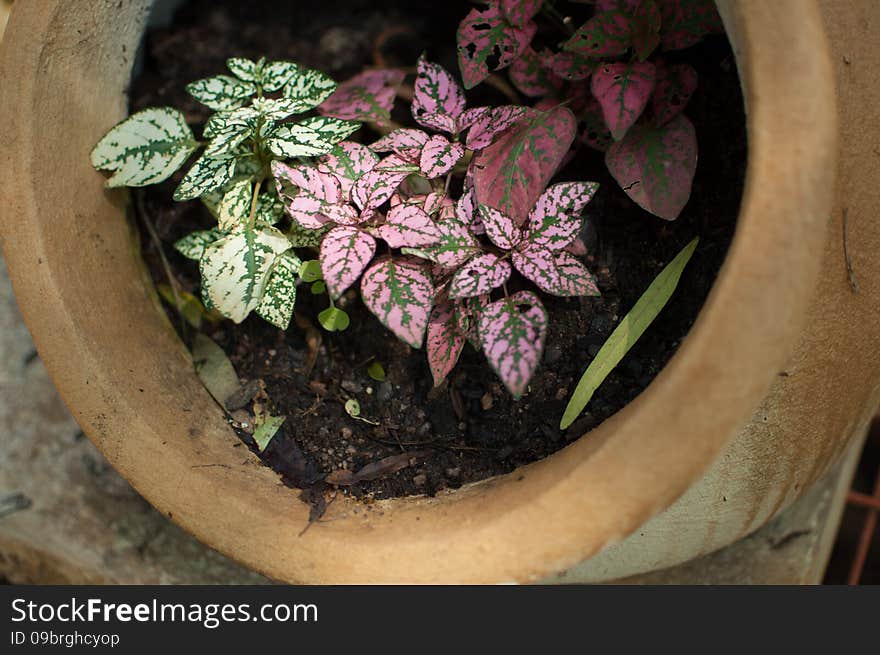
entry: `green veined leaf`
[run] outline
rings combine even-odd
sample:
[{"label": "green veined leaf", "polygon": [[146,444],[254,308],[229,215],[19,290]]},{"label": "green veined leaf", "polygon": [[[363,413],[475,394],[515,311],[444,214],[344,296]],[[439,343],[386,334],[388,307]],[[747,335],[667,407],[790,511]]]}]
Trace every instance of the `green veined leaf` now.
[{"label": "green veined leaf", "polygon": [[244,81],[225,75],[221,75],[213,77],[201,79],[186,85],[186,91],[196,100],[216,111],[235,109],[244,105],[247,101],[256,91],[256,87],[253,83]]},{"label": "green veined leaf", "polygon": [[253,177],[259,172],[260,166],[255,157],[249,156],[242,156],[236,159],[235,168],[235,176],[227,183],[219,187],[200,196],[200,199],[214,217],[218,219],[219,213],[219,205],[223,197],[230,188],[243,177]]},{"label": "green veined leaf", "polygon": [[301,70],[301,67],[293,62],[280,60],[265,64],[262,68],[260,76],[260,83],[264,91],[269,92],[274,92],[280,89],[294,76]]},{"label": "green veined leaf", "polygon": [[560,428],[565,429],[571,425],[587,405],[596,390],[650,325],[669,300],[676,288],[684,268],[690,259],[700,239],[694,238],[660,273],[653,281],[605,342],[588,367],[575,389],[562,417]]},{"label": "green veined leaf", "polygon": [[241,143],[251,135],[251,127],[245,124],[233,124],[225,127],[219,132],[216,133],[211,142],[205,150],[204,155],[213,159],[218,159],[233,158],[237,156],[236,150]]},{"label": "green veined leaf", "polygon": [[171,108],[151,108],[137,112],[111,129],[98,143],[91,153],[91,163],[97,170],[111,170],[116,172],[107,182],[108,187],[130,186],[135,187],[158,183],[166,179],[184,164],[188,157],[197,147],[194,135],[180,112]]},{"label": "green veined leaf", "polygon": [[229,58],[226,62],[228,68],[235,76],[244,81],[251,82],[256,82],[258,79],[258,68],[257,63],[249,59],[243,58]]},{"label": "green veined leaf", "polygon": [[284,212],[284,207],[282,202],[274,192],[270,191],[259,194],[258,201],[255,217],[255,224],[269,226],[275,225],[282,217]]},{"label": "green veined leaf", "polygon": [[181,201],[193,199],[222,186],[234,176],[236,168],[236,162],[234,158],[215,159],[202,155],[189,170],[174,192],[173,197],[174,201]]},{"label": "green veined leaf", "polygon": [[293,247],[298,248],[307,248],[318,249],[324,236],[333,226],[330,224],[322,228],[316,229],[309,229],[302,227],[297,221],[291,221],[290,226],[286,233]]},{"label": "green veined leaf", "polygon": [[289,78],[284,87],[284,98],[297,103],[296,113],[300,113],[313,109],[322,103],[337,89],[338,85],[335,80],[323,73],[312,69],[301,68]]},{"label": "green veined leaf", "polygon": [[206,247],[200,261],[203,297],[222,314],[237,323],[243,321],[251,311],[257,308],[263,296],[267,282],[279,255],[290,249],[290,243],[280,231],[268,226],[254,229],[238,228]]},{"label": "green veined leaf", "polygon": [[275,416],[267,415],[263,421],[256,428],[252,436],[257,445],[260,452],[264,451],[287,417],[281,416]]},{"label": "green veined leaf", "polygon": [[237,226],[246,224],[250,214],[253,192],[253,186],[249,178],[243,178],[234,183],[224,195],[218,207],[218,227],[225,232],[230,231]]},{"label": "green veined leaf", "polygon": [[299,157],[310,157],[325,154],[331,151],[335,145],[359,129],[361,123],[322,116],[315,116],[294,124],[282,125],[268,142],[269,150],[277,156],[286,158]]},{"label": "green veined leaf", "polygon": [[192,232],[174,243],[174,247],[180,254],[189,259],[198,260],[200,259],[206,247],[224,236],[222,231],[218,229],[205,230]]},{"label": "green veined leaf", "polygon": [[288,251],[278,257],[267,282],[265,290],[256,311],[260,316],[273,325],[285,331],[290,323],[296,301],[296,277],[302,262],[292,251]]}]

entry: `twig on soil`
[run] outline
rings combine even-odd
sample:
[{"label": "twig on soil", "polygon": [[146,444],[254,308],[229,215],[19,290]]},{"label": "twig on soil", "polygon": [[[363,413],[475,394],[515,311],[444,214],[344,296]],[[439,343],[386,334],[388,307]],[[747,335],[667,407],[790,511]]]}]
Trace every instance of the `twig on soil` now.
[{"label": "twig on soil", "polygon": [[179,283],[173,274],[169,263],[165,255],[162,244],[154,225],[146,210],[143,192],[136,191],[135,194],[137,210],[146,228],[154,247],[159,255],[162,266],[168,280],[171,291],[174,298],[178,319],[180,321],[181,333],[185,339],[188,338],[187,325],[186,321],[183,315],[183,303],[179,293]]},{"label": "twig on soil", "polygon": [[309,377],[316,363],[318,355],[322,342],[322,338],[321,334],[308,318],[298,312],[294,312],[294,318],[296,323],[299,328],[305,331],[306,335],[306,340],[309,351],[303,373],[306,377]]},{"label": "twig on soil", "polygon": [[854,294],[859,292],[859,286],[855,274],[850,254],[848,248],[848,234],[847,230],[848,226],[848,208],[844,207],[842,211],[843,248],[847,272],[850,286]]}]

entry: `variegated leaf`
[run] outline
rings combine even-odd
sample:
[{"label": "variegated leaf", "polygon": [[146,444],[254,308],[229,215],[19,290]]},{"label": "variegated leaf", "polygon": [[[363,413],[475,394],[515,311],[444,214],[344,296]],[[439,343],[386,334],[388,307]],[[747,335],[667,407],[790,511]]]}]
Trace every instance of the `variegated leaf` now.
[{"label": "variegated leaf", "polygon": [[430,277],[424,267],[410,260],[402,259],[383,258],[375,263],[364,274],[361,284],[361,296],[366,307],[390,330],[399,338],[414,348],[421,348],[433,301],[435,291]]},{"label": "variegated leaf", "polygon": [[152,108],[137,112],[111,129],[98,143],[91,153],[91,163],[97,170],[110,170],[116,172],[107,182],[108,187],[130,186],[135,187],[158,183],[166,179],[182,166],[197,146],[194,136],[181,113],[173,108]]},{"label": "variegated leaf", "polygon": [[291,251],[287,251],[277,258],[269,276],[261,299],[256,309],[257,314],[273,325],[283,330],[288,328],[294,309],[296,298],[296,279],[301,263],[300,259]]},{"label": "variegated leaf", "polygon": [[493,144],[479,152],[472,161],[475,191],[478,202],[504,211],[519,225],[523,224],[538,198],[560,165],[574,139],[576,127],[576,121],[571,111],[565,107],[559,106],[547,111],[537,112],[495,140]]},{"label": "variegated leaf", "polygon": [[541,57],[529,46],[522,54],[510,67],[509,75],[512,83],[524,95],[534,97],[552,95],[560,91],[563,84],[561,80],[556,77],[544,66]]},{"label": "variegated leaf", "polygon": [[667,123],[684,109],[697,87],[697,72],[693,67],[686,63],[667,65],[658,63],[656,84],[652,98],[652,105],[655,125],[661,126]]},{"label": "variegated leaf", "polygon": [[374,152],[392,152],[410,162],[418,162],[422,148],[428,141],[429,135],[422,130],[409,128],[402,128],[392,131],[369,146]]},{"label": "variegated leaf", "polygon": [[605,64],[594,73],[591,83],[592,92],[602,107],[604,117],[614,139],[619,141],[640,117],[652,93],[655,82],[655,67],[652,62]]},{"label": "variegated leaf", "polygon": [[470,125],[466,141],[466,147],[471,150],[477,151],[488,147],[496,137],[527,117],[532,111],[527,107],[511,105],[507,105],[491,109],[478,115]]},{"label": "variegated leaf", "polygon": [[449,289],[450,298],[460,298],[476,296],[490,293],[494,289],[505,283],[511,274],[511,268],[508,262],[491,253],[485,253],[472,258],[453,275]]},{"label": "variegated leaf", "polygon": [[404,72],[398,69],[381,69],[366,71],[340,84],[336,91],[318,107],[318,111],[324,115],[344,119],[384,124],[389,121],[397,87],[402,83],[405,76]]},{"label": "variegated leaf", "polygon": [[239,228],[206,247],[200,261],[203,296],[222,314],[237,323],[243,321],[249,313],[259,305],[269,276],[278,256],[290,249],[290,243],[282,233],[273,228],[246,229]]},{"label": "variegated leaf", "polygon": [[410,247],[417,248],[434,245],[440,240],[441,233],[438,227],[421,207],[411,204],[399,204],[389,211],[383,224],[376,229],[376,236],[383,239],[393,248]]},{"label": "variegated leaf", "polygon": [[214,77],[201,79],[187,85],[186,90],[191,96],[201,103],[216,111],[235,109],[245,104],[256,91],[256,84],[225,75],[219,75]]},{"label": "variegated leaf", "polygon": [[260,74],[260,81],[263,91],[271,93],[280,90],[304,70],[304,69],[292,61],[276,60],[264,65],[261,69]]},{"label": "variegated leaf", "polygon": [[[297,223],[307,229],[320,229],[328,220],[340,224],[354,224],[358,222],[357,212],[353,207],[342,200],[341,185],[337,177],[308,164],[287,165],[279,161],[273,161],[271,165],[278,195],[283,200],[286,210]],[[296,188],[290,190],[287,185]]]},{"label": "variegated leaf", "polygon": [[324,236],[334,225],[328,224],[316,229],[309,229],[303,228],[297,221],[292,221],[286,233],[292,247],[297,248],[305,248],[318,249]]},{"label": "variegated leaf", "polygon": [[454,367],[457,362],[466,339],[459,329],[453,304],[444,299],[436,304],[432,310],[428,322],[426,340],[427,357],[435,386],[439,386]]},{"label": "variegated leaf", "polygon": [[298,71],[288,79],[284,86],[284,99],[291,103],[294,113],[301,113],[316,108],[328,99],[338,88],[337,82],[327,75],[317,70],[300,67]]},{"label": "variegated leaf", "polygon": [[429,62],[423,56],[419,59],[412,103],[412,114],[417,123],[432,129],[452,133],[457,132],[457,120],[465,110],[465,99],[463,90],[449,72],[437,64]]},{"label": "variegated leaf", "polygon": [[[364,219],[369,218],[375,210],[392,196],[409,172],[396,170],[397,165],[406,165],[406,162],[395,155],[390,155],[380,162],[370,171],[359,178],[351,188],[351,200],[361,210],[361,214]],[[391,170],[383,170],[383,164],[388,166],[392,163]]]},{"label": "variegated leaf", "polygon": [[196,260],[200,259],[206,247],[224,236],[223,232],[218,229],[211,229],[207,230],[195,231],[174,242],[174,247],[180,254],[189,259]]},{"label": "variegated leaf", "polygon": [[230,231],[237,226],[246,224],[250,213],[253,194],[253,184],[249,178],[244,178],[234,183],[224,195],[218,207],[218,227],[225,232]]},{"label": "variegated leaf", "polygon": [[440,221],[437,225],[440,235],[440,239],[437,245],[426,249],[431,259],[448,271],[456,268],[481,251],[479,243],[466,224],[454,217]]},{"label": "variegated leaf", "polygon": [[255,98],[251,106],[255,112],[268,121],[280,121],[296,113],[300,113],[305,110],[300,108],[298,101],[287,98]]},{"label": "variegated leaf", "polygon": [[639,125],[632,129],[623,139],[612,146],[606,154],[606,164],[610,173],[631,199],[644,209],[666,220],[675,220],[689,199],[697,160],[697,142],[694,127],[687,118],[679,114],[663,127],[657,128],[650,125]]},{"label": "variegated leaf", "polygon": [[510,24],[516,27],[524,27],[540,10],[544,0],[501,0],[501,6],[504,14]]},{"label": "variegated leaf", "polygon": [[433,192],[424,197],[423,208],[428,215],[432,216],[441,210],[443,206],[452,201],[443,193]]},{"label": "variegated leaf", "polygon": [[479,208],[482,224],[489,239],[498,247],[507,250],[511,250],[523,240],[523,233],[510,216],[500,210],[480,203]]},{"label": "variegated leaf", "polygon": [[458,162],[464,155],[464,147],[459,143],[450,141],[442,135],[433,135],[422,149],[419,165],[423,174],[430,180],[447,174]]},{"label": "variegated leaf", "polygon": [[579,260],[570,252],[563,250],[554,253],[555,263],[560,279],[559,293],[554,295],[569,297],[582,296],[596,296],[600,295],[595,278]]},{"label": "variegated leaf", "polygon": [[554,252],[543,246],[531,243],[527,243],[511,254],[511,260],[514,266],[520,273],[531,281],[543,291],[557,296],[563,284],[560,274],[555,264]]},{"label": "variegated leaf", "polygon": [[562,49],[567,52],[572,52],[595,58],[620,56],[625,53],[631,45],[631,20],[624,12],[616,11],[597,13],[579,28],[571,38],[563,44]]},{"label": "variegated leaf", "polygon": [[459,25],[457,33],[457,45],[459,66],[461,70],[465,88],[469,89],[480,83],[493,72],[505,68],[518,58],[529,44],[538,29],[534,22],[528,22],[520,28],[509,25],[499,6],[493,3],[484,9],[472,9]]},{"label": "variegated leaf", "polygon": [[639,61],[645,61],[660,44],[661,13],[655,0],[640,0],[631,13],[631,38],[634,51]]},{"label": "variegated leaf", "polygon": [[372,150],[358,143],[347,141],[343,141],[338,144],[327,154],[319,160],[318,169],[323,172],[332,174],[339,180],[343,197],[348,199],[351,188],[356,180],[374,168],[379,159]]},{"label": "variegated leaf", "polygon": [[582,225],[581,213],[598,189],[598,183],[590,182],[568,182],[556,184],[550,187],[541,195],[529,216],[529,241],[553,250],[561,250],[571,244],[577,236]]},{"label": "variegated leaf", "polygon": [[337,226],[330,230],[323,238],[320,249],[320,259],[323,278],[332,298],[338,298],[350,286],[355,282],[374,255],[376,247],[375,239],[367,233],[354,226]]},{"label": "variegated leaf", "polygon": [[529,292],[520,292],[509,297],[490,304],[481,311],[479,319],[479,335],[486,357],[497,374],[515,399],[519,399],[526,391],[530,380],[540,361],[546,337],[548,321],[546,311],[536,295]]},{"label": "variegated leaf", "polygon": [[565,80],[574,81],[584,80],[589,77],[597,66],[598,61],[576,53],[562,51],[555,53],[544,51],[539,55],[542,66],[555,76]]},{"label": "variegated leaf", "polygon": [[236,160],[232,158],[215,159],[203,155],[194,163],[175,190],[172,198],[177,201],[183,201],[193,199],[218,188],[225,184],[234,176],[236,168]]},{"label": "variegated leaf", "polygon": [[326,116],[315,116],[294,124],[287,124],[280,126],[273,137],[269,139],[268,146],[271,152],[279,157],[287,158],[319,156],[330,152],[337,143],[345,139],[360,127],[359,123],[339,119]]},{"label": "variegated leaf", "polygon": [[614,141],[608,128],[605,121],[602,106],[590,93],[588,98],[584,103],[579,113],[579,117],[584,125],[583,140],[588,146],[601,152],[605,152]]},{"label": "variegated leaf", "polygon": [[258,81],[258,70],[257,63],[252,60],[244,58],[230,58],[226,60],[227,68],[239,79],[248,82],[254,82]]},{"label": "variegated leaf", "polygon": [[464,110],[466,111],[459,117],[457,127],[459,132],[460,132],[470,127],[475,121],[483,116],[483,115],[492,111],[491,107],[484,106]]},{"label": "variegated leaf", "polygon": [[246,124],[236,123],[224,127],[221,131],[217,132],[210,143],[205,150],[204,155],[210,158],[219,159],[235,157],[238,146],[251,135],[251,128]]}]

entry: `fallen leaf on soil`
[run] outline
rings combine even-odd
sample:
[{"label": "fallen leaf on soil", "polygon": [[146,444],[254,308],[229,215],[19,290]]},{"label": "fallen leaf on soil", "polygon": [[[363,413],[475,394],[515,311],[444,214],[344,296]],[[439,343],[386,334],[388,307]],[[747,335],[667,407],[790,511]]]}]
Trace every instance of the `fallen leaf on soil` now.
[{"label": "fallen leaf on soil", "polygon": [[253,438],[257,445],[260,452],[264,451],[281,426],[284,422],[286,417],[282,416],[267,416],[253,433]]},{"label": "fallen leaf on soil", "polygon": [[387,477],[413,464],[426,455],[429,451],[413,451],[383,458],[377,461],[369,463],[354,473],[343,469],[339,469],[332,472],[325,478],[326,482],[339,486],[350,486],[362,481],[370,481]]},{"label": "fallen leaf on soil", "polygon": [[233,366],[223,350],[210,338],[200,333],[195,336],[192,352],[192,358],[195,369],[203,384],[218,403],[223,407],[227,398],[239,391],[240,382]]},{"label": "fallen leaf on soil", "polygon": [[242,408],[255,398],[262,388],[262,380],[252,380],[241,386],[232,394],[227,397],[224,404],[228,411],[233,411]]}]

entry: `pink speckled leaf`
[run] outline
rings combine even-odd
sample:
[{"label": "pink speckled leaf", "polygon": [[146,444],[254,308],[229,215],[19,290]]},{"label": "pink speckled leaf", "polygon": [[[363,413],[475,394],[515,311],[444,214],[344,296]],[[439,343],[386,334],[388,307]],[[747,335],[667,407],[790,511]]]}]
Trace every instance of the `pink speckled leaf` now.
[{"label": "pink speckled leaf", "polygon": [[507,250],[511,250],[523,240],[523,232],[516,224],[512,218],[502,211],[480,203],[479,210],[482,224],[489,239],[498,247]]},{"label": "pink speckled leaf", "polygon": [[517,224],[522,225],[541,194],[565,157],[575,136],[576,122],[574,115],[568,108],[559,106],[544,112],[538,112],[519,123],[517,127],[506,132],[491,145],[478,153],[473,159],[474,185],[478,202],[501,210],[511,217]]},{"label": "pink speckled leaf", "polygon": [[509,129],[532,112],[529,108],[521,106],[505,105],[480,113],[470,125],[466,141],[466,148],[476,151],[488,147],[498,135]]},{"label": "pink speckled leaf", "polygon": [[396,89],[402,82],[405,75],[403,71],[396,69],[367,70],[340,84],[334,93],[318,107],[319,113],[341,119],[373,122],[384,124],[388,122],[393,105]]},{"label": "pink speckled leaf", "polygon": [[541,65],[555,76],[565,80],[576,81],[588,78],[597,66],[597,61],[576,53],[564,52],[553,53],[549,51],[543,51],[539,55]]},{"label": "pink speckled leaf", "polygon": [[484,229],[481,218],[478,214],[474,190],[473,187],[466,187],[455,205],[455,213],[459,220],[468,225],[471,225],[477,235],[484,233]]},{"label": "pink speckled leaf", "polygon": [[430,216],[432,216],[438,212],[448,200],[447,196],[443,193],[432,192],[428,194],[425,197],[422,205],[425,212]]},{"label": "pink speckled leaf", "polygon": [[[391,155],[380,162],[370,171],[359,178],[351,188],[351,198],[361,211],[361,215],[366,219],[381,205],[392,196],[409,172],[394,170],[394,166],[403,166],[407,163],[395,155]],[[383,164],[391,170],[383,169]]]},{"label": "pink speckled leaf", "polygon": [[529,382],[540,361],[546,337],[548,321],[546,311],[537,296],[530,292],[520,292],[509,297],[490,304],[481,311],[479,319],[479,337],[488,360],[499,377],[516,400],[525,393]]},{"label": "pink speckled leaf", "polygon": [[592,92],[602,107],[605,120],[614,140],[620,140],[641,115],[649,99],[655,83],[655,67],[651,62],[605,64],[593,74],[591,86]]},{"label": "pink speckled leaf", "polygon": [[570,252],[564,250],[554,253],[555,263],[560,276],[559,296],[596,296],[600,295],[595,278],[579,260]]},{"label": "pink speckled leaf", "polygon": [[435,386],[439,386],[454,367],[457,362],[466,339],[457,326],[455,307],[447,300],[442,300],[435,305],[429,318],[426,341],[427,353],[428,360]]},{"label": "pink speckled leaf", "polygon": [[662,19],[661,34],[661,43],[664,50],[674,50],[687,48],[699,42],[706,34],[724,31],[714,0],[658,0]]},{"label": "pink speckled leaf", "polygon": [[661,126],[667,123],[684,109],[696,89],[698,81],[696,69],[686,63],[667,65],[658,63],[656,86],[652,98],[652,103],[655,125]]},{"label": "pink speckled leaf", "polygon": [[354,226],[337,226],[328,232],[321,241],[320,256],[322,276],[332,297],[337,298],[355,281],[375,254],[376,242],[372,236]]},{"label": "pink speckled leaf", "polygon": [[452,133],[457,132],[457,121],[465,109],[465,99],[463,90],[450,73],[437,64],[429,62],[423,56],[419,59],[412,103],[412,114],[417,123],[432,129]]},{"label": "pink speckled leaf", "polygon": [[515,268],[544,292],[556,295],[562,284],[560,274],[555,264],[555,253],[546,247],[531,243],[527,243],[511,253],[511,260]]},{"label": "pink speckled leaf", "polygon": [[440,230],[422,208],[414,204],[400,204],[390,209],[383,224],[377,228],[376,235],[386,241],[392,248],[411,247],[421,247],[435,245],[440,239]]},{"label": "pink speckled leaf", "polygon": [[624,12],[618,11],[598,12],[579,28],[571,38],[561,46],[564,51],[571,52],[590,57],[612,57],[622,55],[631,47],[631,20]]},{"label": "pink speckled leaf", "polygon": [[408,259],[383,258],[379,260],[364,274],[361,285],[361,295],[365,305],[379,320],[399,338],[414,348],[421,348],[432,305],[435,291],[430,277],[424,267]]},{"label": "pink speckled leaf", "polygon": [[524,27],[540,10],[544,0],[501,0],[501,7],[503,12],[509,23],[515,27]]},{"label": "pink speckled leaf", "polygon": [[465,112],[458,118],[458,130],[459,132],[464,130],[471,126],[474,122],[485,114],[492,111],[492,107],[483,106],[465,110]]},{"label": "pink speckled leaf", "polygon": [[374,152],[393,152],[409,162],[418,162],[421,151],[430,136],[422,130],[409,128],[403,128],[392,131],[369,146]]},{"label": "pink speckled leaf", "polygon": [[697,142],[694,127],[688,119],[680,114],[664,126],[659,128],[649,125],[641,125],[632,129],[623,140],[616,143],[606,152],[606,164],[610,173],[631,199],[647,211],[667,220],[675,220],[689,199],[697,160]]},{"label": "pink speckled leaf", "polygon": [[493,72],[505,68],[518,58],[532,39],[537,29],[535,22],[528,22],[521,28],[512,26],[506,21],[503,13],[498,5],[494,3],[483,9],[472,9],[460,24],[457,33],[458,59],[465,87],[469,89],[477,85]]},{"label": "pink speckled leaf", "polygon": [[511,81],[522,94],[532,97],[544,96],[554,94],[560,91],[563,84],[561,80],[552,74],[543,64],[542,58],[529,46],[516,61],[510,66],[509,75]]},{"label": "pink speckled leaf", "polygon": [[[272,172],[275,179],[278,193],[291,217],[300,225],[307,229],[317,229],[322,227],[329,221],[341,224],[354,224],[357,220],[357,214],[353,207],[341,201],[341,186],[339,180],[333,175],[321,171],[310,165],[301,164],[290,166],[276,160],[272,162]],[[291,190],[288,185],[296,188]]]},{"label": "pink speckled leaf", "polygon": [[442,135],[434,135],[428,141],[422,150],[419,164],[422,172],[428,179],[436,178],[447,174],[464,155],[464,147],[459,143],[450,141]]},{"label": "pink speckled leaf", "polygon": [[374,167],[378,161],[378,157],[367,147],[359,143],[345,141],[337,144],[332,151],[319,159],[318,170],[322,172],[334,175],[340,182],[342,197],[348,198],[351,188],[355,181]]},{"label": "pink speckled leaf", "polygon": [[529,242],[555,250],[561,250],[571,244],[580,230],[582,223],[581,213],[598,189],[598,183],[590,182],[567,182],[553,185],[542,194],[529,216]]},{"label": "pink speckled leaf", "polygon": [[424,248],[422,254],[446,271],[455,270],[476,254],[481,252],[480,245],[476,238],[465,223],[460,220],[453,214],[444,217],[441,211],[441,221],[436,224],[440,234],[440,240],[436,245]]},{"label": "pink speckled leaf", "polygon": [[451,281],[449,292],[450,297],[455,298],[471,297],[486,294],[506,282],[511,273],[511,268],[508,262],[491,253],[486,253],[477,256],[468,261],[465,265],[456,272]]}]

